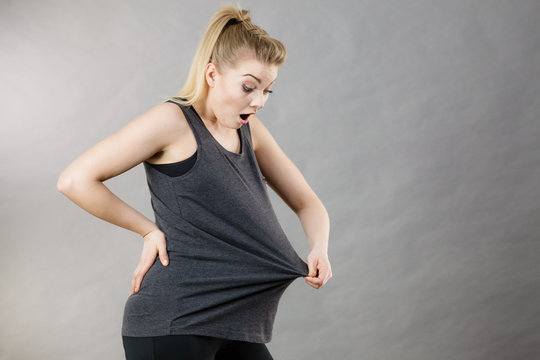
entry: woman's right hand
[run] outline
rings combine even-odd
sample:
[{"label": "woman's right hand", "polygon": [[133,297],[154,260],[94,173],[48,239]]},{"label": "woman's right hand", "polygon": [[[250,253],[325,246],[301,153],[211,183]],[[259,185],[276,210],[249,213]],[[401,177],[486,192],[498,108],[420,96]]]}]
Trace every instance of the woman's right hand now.
[{"label": "woman's right hand", "polygon": [[163,266],[167,266],[169,262],[168,255],[166,249],[166,239],[164,233],[158,229],[155,229],[143,237],[144,241],[143,248],[138,266],[137,267],[134,272],[132,280],[131,289],[129,295],[131,295],[139,291],[143,278],[147,272],[154,263],[157,255],[158,255]]}]

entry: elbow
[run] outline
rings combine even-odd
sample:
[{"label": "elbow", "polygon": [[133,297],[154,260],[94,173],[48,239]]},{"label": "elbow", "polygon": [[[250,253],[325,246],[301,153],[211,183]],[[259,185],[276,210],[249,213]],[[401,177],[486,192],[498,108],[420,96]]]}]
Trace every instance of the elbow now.
[{"label": "elbow", "polygon": [[69,194],[69,189],[73,187],[73,177],[64,171],[59,177],[57,181],[56,187],[59,192],[65,195]]},{"label": "elbow", "polygon": [[68,170],[64,170],[60,175],[57,181],[57,185],[56,186],[58,191],[63,194],[69,197],[75,192],[86,186],[87,182],[88,182],[88,178],[79,173]]},{"label": "elbow", "polygon": [[101,180],[96,179],[90,176],[86,173],[73,170],[68,168],[61,173],[57,181],[56,187],[59,192],[65,195],[70,198],[73,198],[74,196],[82,191],[86,191],[87,188],[97,182],[101,182]]},{"label": "elbow", "polygon": [[307,197],[301,201],[298,202],[295,206],[291,207],[295,213],[299,214],[298,213],[303,211],[307,209],[318,209],[316,208],[322,209],[326,213],[326,209],[323,204],[318,197],[314,194],[311,196]]}]

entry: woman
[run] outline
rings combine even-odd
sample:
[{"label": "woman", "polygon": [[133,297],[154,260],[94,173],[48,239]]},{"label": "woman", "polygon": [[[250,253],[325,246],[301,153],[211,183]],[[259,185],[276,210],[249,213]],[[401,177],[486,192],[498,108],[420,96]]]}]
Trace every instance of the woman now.
[{"label": "woman", "polygon": [[[319,290],[332,276],[328,255],[329,218],[325,208],[292,162],[283,152],[255,113],[264,107],[286,54],[283,44],[252,23],[248,11],[226,6],[214,15],[199,46],[186,83],[178,95],[156,106],[84,153],[65,169],[58,181],[58,189],[83,209],[102,219],[140,234],[144,238],[140,261],[134,273],[124,312],[122,334],[126,359],[272,359],[265,344],[271,340],[273,323],[279,299],[287,286],[296,278],[302,276],[309,285]],[[143,162],[156,218],[153,222],[115,196],[101,183]],[[268,197],[266,183],[276,192],[299,217],[307,237],[310,250],[306,264],[296,253],[280,227]]]}]

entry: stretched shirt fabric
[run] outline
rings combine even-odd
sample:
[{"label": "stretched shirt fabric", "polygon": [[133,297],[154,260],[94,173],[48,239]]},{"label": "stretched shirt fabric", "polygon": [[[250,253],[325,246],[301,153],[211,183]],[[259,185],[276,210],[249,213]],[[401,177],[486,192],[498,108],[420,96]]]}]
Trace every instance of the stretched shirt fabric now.
[{"label": "stretched shirt fabric", "polygon": [[192,167],[180,176],[170,176],[145,162],[144,164],[156,223],[166,236],[169,265],[163,266],[158,257],[144,277],[139,291],[129,296],[125,304],[121,335],[139,337],[190,334],[267,344],[271,340],[273,325],[279,301],[286,288],[297,278],[308,276],[308,266],[296,253],[279,223],[269,198],[267,187],[253,151],[249,122],[237,130],[241,143],[241,153],[227,151],[212,135],[193,107],[176,104],[182,109],[197,141],[196,159]]}]

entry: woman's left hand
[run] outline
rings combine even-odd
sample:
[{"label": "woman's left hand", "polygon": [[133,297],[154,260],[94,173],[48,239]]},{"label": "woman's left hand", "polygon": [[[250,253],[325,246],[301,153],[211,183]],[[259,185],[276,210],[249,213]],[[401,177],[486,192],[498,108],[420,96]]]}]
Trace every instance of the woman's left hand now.
[{"label": "woman's left hand", "polygon": [[315,248],[308,254],[307,258],[307,262],[309,270],[308,276],[303,278],[308,284],[316,289],[318,289],[324,285],[332,276],[332,272],[330,263],[326,252]]}]

